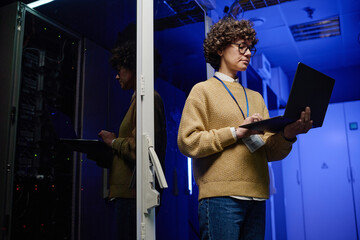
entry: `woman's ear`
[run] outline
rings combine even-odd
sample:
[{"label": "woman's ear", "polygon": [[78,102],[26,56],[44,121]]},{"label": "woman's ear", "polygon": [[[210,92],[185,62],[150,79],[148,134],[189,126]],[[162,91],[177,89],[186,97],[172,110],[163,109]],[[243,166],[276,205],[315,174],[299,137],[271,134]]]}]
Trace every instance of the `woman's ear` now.
[{"label": "woman's ear", "polygon": [[222,51],[218,50],[218,52],[217,52],[219,56],[222,56],[223,55],[223,51],[221,50]]}]

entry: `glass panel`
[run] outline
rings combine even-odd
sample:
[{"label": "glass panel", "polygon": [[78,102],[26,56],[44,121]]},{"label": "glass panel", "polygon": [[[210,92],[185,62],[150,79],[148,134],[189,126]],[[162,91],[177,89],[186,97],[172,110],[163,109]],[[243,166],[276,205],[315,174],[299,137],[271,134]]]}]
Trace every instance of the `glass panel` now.
[{"label": "glass panel", "polygon": [[170,0],[166,1],[154,1],[154,29],[155,61],[155,90],[160,94],[164,104],[166,120],[167,138],[165,165],[164,171],[167,181],[169,187],[162,192],[161,201],[161,205],[157,210],[156,226],[157,228],[157,239],[198,239],[197,201],[198,191],[192,176],[191,167],[191,160],[180,153],[177,144],[177,134],[183,107],[187,96],[193,86],[198,82],[206,80],[206,68],[202,45],[205,35],[204,12],[195,1],[183,1]]},{"label": "glass panel", "polygon": [[[23,51],[23,76],[19,107],[20,115],[28,118],[19,118],[17,147],[16,152],[17,160],[12,217],[12,239],[24,239],[28,237],[41,239],[121,239],[129,232],[135,236],[136,222],[136,190],[131,185],[132,174],[135,166],[135,150],[136,120],[135,111],[136,101],[134,93],[136,74],[136,1],[120,0],[58,0],[26,11]],[[65,141],[59,138],[84,140]]]}]

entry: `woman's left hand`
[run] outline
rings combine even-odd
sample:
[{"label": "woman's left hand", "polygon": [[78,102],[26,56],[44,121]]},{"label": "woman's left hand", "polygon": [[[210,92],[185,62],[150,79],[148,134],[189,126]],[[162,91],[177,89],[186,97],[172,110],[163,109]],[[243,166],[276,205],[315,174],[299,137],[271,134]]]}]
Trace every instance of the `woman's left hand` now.
[{"label": "woman's left hand", "polygon": [[311,112],[310,107],[306,107],[304,112],[303,110],[301,113],[300,119],[299,119],[295,122],[288,125],[284,128],[284,137],[287,139],[294,139],[298,134],[307,133],[312,127],[313,122],[310,117],[311,116]]}]

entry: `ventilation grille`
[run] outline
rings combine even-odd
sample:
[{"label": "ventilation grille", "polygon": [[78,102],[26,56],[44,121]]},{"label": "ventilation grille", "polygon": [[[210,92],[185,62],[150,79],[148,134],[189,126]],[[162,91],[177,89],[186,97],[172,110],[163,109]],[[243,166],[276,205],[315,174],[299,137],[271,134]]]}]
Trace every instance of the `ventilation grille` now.
[{"label": "ventilation grille", "polygon": [[291,31],[295,41],[300,41],[316,39],[329,37],[341,35],[340,28],[339,18],[337,15],[336,17],[332,17],[330,18],[317,21],[290,26]]}]

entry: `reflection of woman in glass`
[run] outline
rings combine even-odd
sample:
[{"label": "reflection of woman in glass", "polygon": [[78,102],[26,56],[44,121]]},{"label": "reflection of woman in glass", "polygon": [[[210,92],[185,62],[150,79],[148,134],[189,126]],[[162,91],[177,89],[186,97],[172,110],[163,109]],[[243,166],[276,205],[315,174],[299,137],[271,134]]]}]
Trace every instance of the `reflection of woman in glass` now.
[{"label": "reflection of woman in glass", "polygon": [[269,196],[269,184],[268,161],[280,160],[288,155],[297,134],[308,132],[312,125],[309,108],[302,112],[301,117],[298,121],[285,127],[284,131],[274,134],[252,131],[238,126],[270,117],[262,97],[259,93],[243,87],[238,81],[237,72],[246,70],[249,64],[251,56],[255,54],[256,34],[250,22],[245,20],[238,21],[231,18],[226,18],[213,25],[204,42],[205,58],[217,71],[213,77],[194,86],[187,99],[184,108],[178,135],[178,144],[181,151],[186,155],[193,158],[194,175],[199,189],[199,218],[201,239],[224,239],[228,240],[249,239],[264,239],[265,223],[265,201]]},{"label": "reflection of woman in glass", "polygon": [[[116,210],[118,235],[119,239],[136,239],[136,189],[130,187],[131,177],[135,167],[136,160],[135,156],[136,150],[135,142],[136,130],[136,119],[135,110],[136,108],[135,93],[132,97],[129,109],[121,123],[119,130],[118,137],[114,133],[103,130],[98,134],[108,146],[114,150],[113,161],[110,174],[110,189],[109,198],[114,199]],[[136,73],[135,69],[136,63],[135,54],[136,44],[127,43],[119,47],[113,48],[110,61],[112,65],[118,72],[116,77],[122,89],[127,90],[136,90]]]},{"label": "reflection of woman in glass", "polygon": [[[135,185],[131,186],[132,176],[135,170],[136,158],[136,94],[136,45],[135,41],[127,41],[112,50],[112,56],[110,60],[112,67],[118,71],[116,77],[122,89],[134,91],[129,108],[120,126],[117,138],[115,133],[109,132],[105,130],[101,130],[99,135],[107,145],[113,149],[114,153],[113,162],[110,175],[110,193],[109,198],[115,200],[116,212],[118,221],[117,226],[119,234],[119,239],[136,239],[136,192]],[[164,171],[164,167],[166,144],[166,124],[162,99],[158,93],[154,91],[155,140],[155,148]],[[156,190],[160,191],[158,185]]]}]

